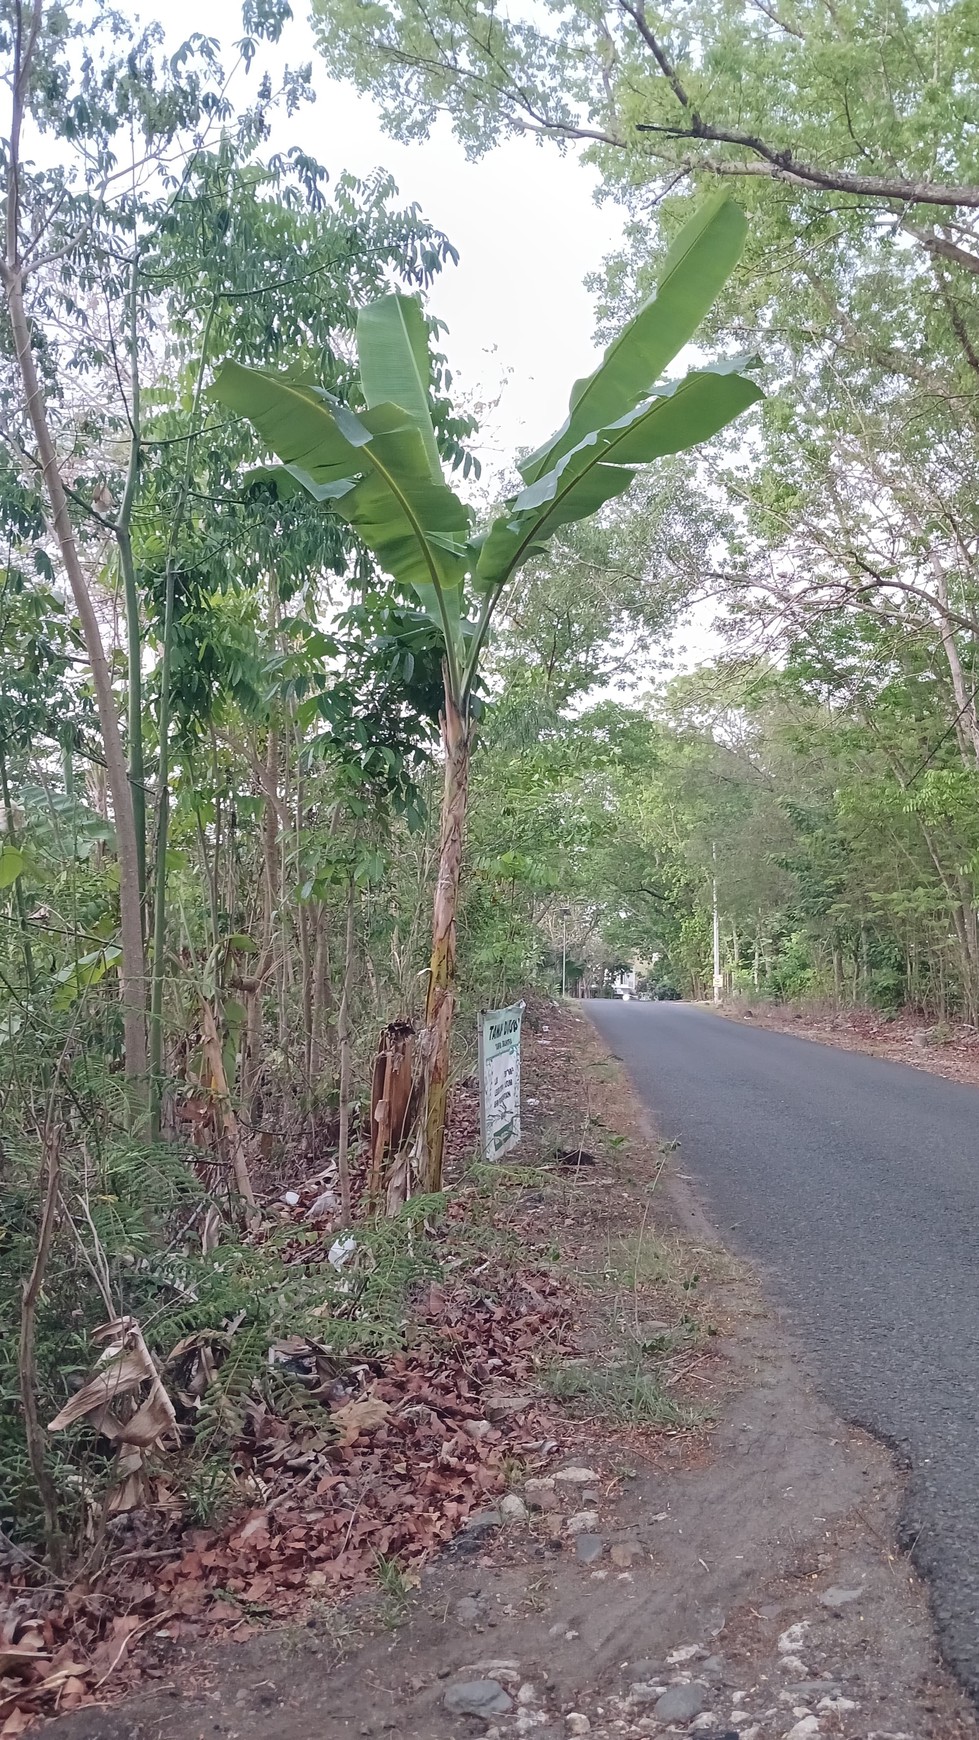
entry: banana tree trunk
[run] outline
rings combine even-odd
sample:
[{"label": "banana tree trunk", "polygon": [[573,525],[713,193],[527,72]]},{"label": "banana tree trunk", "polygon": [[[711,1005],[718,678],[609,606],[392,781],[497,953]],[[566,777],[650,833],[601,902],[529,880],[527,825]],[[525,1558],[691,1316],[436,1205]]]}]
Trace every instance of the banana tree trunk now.
[{"label": "banana tree trunk", "polygon": [[444,775],[437,876],[433,910],[432,947],[424,1026],[421,1043],[423,1101],[420,1152],[417,1166],[418,1182],[425,1193],[441,1190],[449,1078],[451,1034],[455,1000],[456,921],[467,808],[472,728],[458,708],[447,687],[441,724],[444,755]]}]

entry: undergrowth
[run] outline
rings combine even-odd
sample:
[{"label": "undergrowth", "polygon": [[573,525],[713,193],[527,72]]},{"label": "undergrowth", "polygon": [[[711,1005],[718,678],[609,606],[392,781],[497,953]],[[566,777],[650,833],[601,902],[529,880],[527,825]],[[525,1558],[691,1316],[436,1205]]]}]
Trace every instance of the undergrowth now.
[{"label": "undergrowth", "polygon": [[548,1392],[561,1402],[580,1405],[580,1411],[588,1416],[631,1426],[695,1426],[702,1417],[697,1411],[674,1400],[663,1387],[655,1372],[648,1369],[640,1359],[602,1366],[594,1366],[584,1362],[569,1362],[552,1366],[544,1376]]},{"label": "undergrowth", "polygon": [[[97,1145],[67,1109],[61,1136],[61,1201],[46,1281],[38,1302],[33,1380],[42,1428],[89,1378],[101,1352],[93,1331],[113,1317],[134,1317],[169,1392],[177,1401],[182,1443],[154,1457],[154,1464],[194,1521],[215,1523],[232,1508],[236,1495],[231,1449],[245,1428],[248,1404],[258,1402],[286,1418],[328,1422],[327,1405],[311,1396],[290,1364],[290,1349],[305,1341],[338,1367],[404,1346],[415,1292],[440,1270],[439,1240],[430,1236],[446,1209],[444,1197],[414,1197],[397,1218],[357,1224],[353,1258],[339,1270],[324,1260],[324,1233],[284,1226],[255,1241],[226,1221],[217,1248],[203,1251],[201,1232],[208,1209],[228,1206],[209,1192],[177,1146],[139,1147],[122,1137]],[[23,1283],[34,1259],[39,1220],[40,1141],[5,1145],[0,1183],[0,1527],[8,1547],[36,1553],[44,1540],[43,1509],[27,1451],[17,1363]],[[116,1477],[115,1449],[84,1420],[48,1438],[45,1451],[69,1558],[98,1536],[106,1496]],[[179,1349],[189,1340],[206,1349],[215,1369],[202,1395],[180,1395],[185,1376]]]}]

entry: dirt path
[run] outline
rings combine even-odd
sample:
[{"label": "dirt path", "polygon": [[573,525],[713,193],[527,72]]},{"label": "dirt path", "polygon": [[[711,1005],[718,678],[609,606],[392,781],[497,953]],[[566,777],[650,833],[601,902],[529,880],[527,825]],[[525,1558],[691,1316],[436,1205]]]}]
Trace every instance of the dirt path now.
[{"label": "dirt path", "polygon": [[718,1006],[714,1011],[728,1019],[791,1034],[845,1050],[858,1051],[971,1085],[979,1085],[979,1032],[962,1024],[940,1023],[930,1025],[920,1017],[904,1013],[888,1014],[866,1008],[839,1011],[803,1005],[795,1006],[739,1001]]},{"label": "dirt path", "polygon": [[157,1630],[152,1688],[113,1709],[88,1708],[53,1724],[59,1740],[323,1740],[391,1733],[418,1740],[679,1734],[759,1740],[898,1740],[979,1737],[972,1709],[937,1659],[924,1592],[894,1543],[901,1483],[885,1450],[839,1422],[812,1394],[803,1368],[754,1282],[719,1246],[686,1182],[667,1166],[630,1088],[582,1017],[569,1010],[528,1036],[527,1110],[536,1127],[527,1148],[545,1167],[519,1183],[521,1233],[562,1263],[576,1281],[579,1358],[549,1376],[550,1389],[578,1398],[554,1417],[553,1431],[509,1470],[509,1491],[469,1523],[411,1589],[391,1578],[379,1600],[315,1607],[290,1626],[202,1651]]}]

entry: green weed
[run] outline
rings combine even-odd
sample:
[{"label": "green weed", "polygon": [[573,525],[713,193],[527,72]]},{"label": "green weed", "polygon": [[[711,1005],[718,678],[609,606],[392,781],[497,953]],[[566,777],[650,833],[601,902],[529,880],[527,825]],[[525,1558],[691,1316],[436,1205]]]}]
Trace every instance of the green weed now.
[{"label": "green weed", "polygon": [[605,1367],[594,1367],[581,1362],[554,1365],[545,1375],[545,1384],[550,1394],[560,1401],[579,1405],[582,1412],[590,1416],[610,1420],[618,1424],[693,1427],[703,1418],[697,1411],[679,1404],[666,1393],[654,1375],[635,1362],[618,1363]]}]

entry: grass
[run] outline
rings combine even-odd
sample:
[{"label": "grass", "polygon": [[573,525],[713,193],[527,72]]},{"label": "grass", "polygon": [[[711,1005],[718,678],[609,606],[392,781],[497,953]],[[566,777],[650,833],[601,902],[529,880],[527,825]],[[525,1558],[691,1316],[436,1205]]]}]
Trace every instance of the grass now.
[{"label": "grass", "polygon": [[668,1395],[655,1376],[638,1362],[622,1362],[596,1368],[581,1361],[552,1366],[545,1376],[545,1384],[550,1394],[560,1401],[579,1405],[590,1415],[624,1425],[642,1425],[691,1427],[699,1423],[702,1417],[696,1410],[680,1405]]},{"label": "grass", "polygon": [[411,1590],[417,1582],[417,1578],[413,1579],[395,1559],[378,1554],[376,1558],[377,1577],[380,1588],[380,1610],[382,1622],[386,1629],[395,1630],[405,1621],[408,1611]]}]

